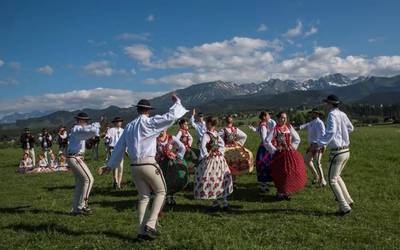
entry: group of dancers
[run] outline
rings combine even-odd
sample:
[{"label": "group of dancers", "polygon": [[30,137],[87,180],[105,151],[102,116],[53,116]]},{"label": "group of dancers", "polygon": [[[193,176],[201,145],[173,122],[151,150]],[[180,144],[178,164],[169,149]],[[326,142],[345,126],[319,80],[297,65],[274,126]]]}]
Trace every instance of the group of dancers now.
[{"label": "group of dancers", "polygon": [[[123,168],[123,160],[126,153],[130,160],[132,177],[138,193],[138,211],[139,215],[138,240],[151,240],[161,236],[156,227],[159,216],[165,203],[172,205],[176,204],[174,194],[184,189],[189,181],[189,175],[194,175],[194,198],[213,201],[207,212],[230,211],[228,197],[234,190],[234,183],[238,176],[251,172],[255,164],[260,195],[268,192],[269,182],[273,182],[277,190],[276,200],[290,200],[292,194],[304,188],[307,181],[305,162],[309,167],[313,175],[313,182],[324,188],[326,184],[321,164],[321,156],[327,148],[330,150],[329,161],[328,182],[339,205],[338,215],[344,215],[350,212],[353,205],[353,201],[340,174],[349,159],[349,134],[354,128],[346,114],[339,110],[340,99],[332,94],[324,100],[328,113],[326,129],[320,118],[321,112],[315,109],[311,111],[312,121],[297,128],[289,124],[286,112],[277,113],[275,122],[271,117],[271,112],[265,111],[260,113],[258,127],[248,126],[260,136],[260,144],[255,158],[250,150],[244,147],[247,137],[245,133],[234,125],[233,117],[229,116],[225,118],[225,126],[217,131],[218,119],[212,116],[206,117],[193,110],[190,122],[196,132],[196,141],[190,133],[188,121],[182,118],[187,112],[177,95],[172,95],[173,106],[163,115],[149,116],[153,108],[148,100],[140,100],[136,106],[139,116],[122,128],[123,119],[116,117],[113,121],[115,127],[108,129],[106,137],[109,141],[108,161],[105,166],[98,169],[100,175],[113,171],[114,187],[121,188]],[[100,126],[99,122],[89,123],[90,119],[86,113],[79,113],[76,117],[77,124],[71,129],[67,150],[67,163],[74,173],[76,181],[71,215],[86,215],[92,213],[87,203],[94,181],[93,175],[84,160],[85,141],[99,134]],[[297,150],[301,139],[295,129],[307,129],[309,146],[304,158]],[[177,135],[169,134],[168,129],[178,120],[179,128]],[[148,209],[149,200],[152,199],[152,208]],[[192,146],[197,143],[198,153]]]}]

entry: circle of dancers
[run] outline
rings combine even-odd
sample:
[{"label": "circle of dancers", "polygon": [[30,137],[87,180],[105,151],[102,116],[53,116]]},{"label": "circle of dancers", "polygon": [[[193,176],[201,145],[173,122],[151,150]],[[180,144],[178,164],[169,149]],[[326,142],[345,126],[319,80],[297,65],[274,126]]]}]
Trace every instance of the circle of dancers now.
[{"label": "circle of dancers", "polygon": [[[153,108],[148,100],[142,99],[135,105],[139,116],[123,128],[123,118],[115,117],[112,121],[113,127],[105,125],[106,131],[101,133],[102,125],[98,122],[90,123],[90,117],[84,112],[75,115],[76,123],[68,133],[64,126],[60,127],[56,136],[59,147],[59,160],[51,150],[53,139],[47,129],[43,129],[39,139],[41,150],[38,162],[35,164],[34,137],[26,128],[20,139],[23,151],[23,156],[18,171],[22,173],[35,173],[61,171],[72,171],[75,177],[75,190],[73,196],[71,215],[87,215],[92,212],[88,203],[94,179],[92,174],[84,159],[85,149],[92,149],[92,160],[98,160],[98,145],[102,137],[106,146],[106,165],[97,170],[100,175],[112,172],[113,189],[122,189],[123,163],[125,155],[129,157],[133,181],[138,193],[138,240],[153,240],[161,235],[156,225],[165,205],[176,206],[175,194],[184,190],[192,179],[194,199],[211,201],[208,213],[230,211],[229,197],[234,191],[237,178],[253,171],[254,165],[260,195],[267,193],[272,183],[276,188],[276,201],[291,200],[293,195],[304,188],[307,182],[306,165],[313,175],[312,184],[324,187],[329,184],[339,208],[336,214],[342,216],[348,214],[352,209],[354,203],[341,176],[343,170],[350,156],[349,144],[350,140],[349,134],[355,129],[346,114],[339,109],[340,101],[336,95],[330,95],[323,100],[327,113],[326,128],[322,119],[324,113],[314,108],[309,113],[311,121],[298,127],[293,126],[289,121],[286,112],[279,112],[274,121],[271,111],[260,111],[258,126],[248,128],[259,135],[260,143],[255,156],[245,146],[247,135],[235,125],[233,116],[227,116],[222,129],[217,130],[218,118],[211,116],[205,117],[194,109],[188,122],[183,117],[188,111],[174,93],[171,97],[173,103],[168,112],[162,115],[150,116]],[[308,145],[304,158],[298,150],[300,139],[297,130],[306,129],[308,133]],[[323,154],[329,149],[328,177],[325,181],[321,160]],[[177,134],[173,135],[167,131],[177,120],[179,127]],[[196,139],[189,133],[189,122],[196,132]]]}]

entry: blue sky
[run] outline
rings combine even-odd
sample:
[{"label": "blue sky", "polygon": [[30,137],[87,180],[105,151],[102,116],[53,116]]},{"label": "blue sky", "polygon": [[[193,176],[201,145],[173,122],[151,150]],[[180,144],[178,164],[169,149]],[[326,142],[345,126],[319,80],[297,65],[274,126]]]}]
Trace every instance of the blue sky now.
[{"label": "blue sky", "polygon": [[139,96],[150,96],[204,81],[223,80],[241,83],[275,78],[303,80],[337,72],[354,77],[358,75],[392,75],[400,72],[400,34],[398,30],[400,1],[214,1],[20,1],[0,0],[0,115],[11,112],[53,109],[73,109],[84,106],[101,108],[111,104],[126,106],[136,101]]}]

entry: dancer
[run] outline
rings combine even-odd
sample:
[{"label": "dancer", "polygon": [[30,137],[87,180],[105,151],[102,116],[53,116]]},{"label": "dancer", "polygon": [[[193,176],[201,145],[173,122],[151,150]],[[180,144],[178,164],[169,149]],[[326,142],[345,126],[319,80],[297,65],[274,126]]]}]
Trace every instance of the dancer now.
[{"label": "dancer", "polygon": [[30,130],[29,128],[25,128],[23,133],[20,138],[20,142],[24,153],[28,153],[28,154],[32,160],[33,164],[34,167],[36,163],[34,146],[35,142],[34,136],[32,135]]},{"label": "dancer", "polygon": [[262,111],[259,115],[259,125],[257,129],[252,126],[248,127],[255,132],[259,133],[261,141],[257,151],[256,158],[257,181],[259,182],[259,193],[262,195],[269,192],[268,186],[268,182],[272,182],[272,178],[270,174],[270,170],[269,165],[272,158],[272,155],[270,151],[269,144],[267,140],[269,134],[272,133],[277,123],[272,119],[271,120],[270,111]]},{"label": "dancer", "polygon": [[[321,121],[320,117],[323,115],[318,109],[314,108],[308,113],[312,116],[312,121],[307,123],[300,126],[299,129],[308,129],[308,140],[309,146],[307,150],[304,158],[312,173],[314,178],[312,184],[318,183],[322,187],[326,187],[326,182],[324,176],[321,163],[322,154],[324,153],[325,148],[323,147],[314,154],[312,154],[311,150],[311,146],[317,142],[317,140],[323,136],[325,132],[325,124]],[[317,169],[315,168],[315,164],[317,165]]]},{"label": "dancer", "polygon": [[212,206],[207,210],[210,212],[216,212],[220,210],[222,205],[223,211],[229,211],[230,209],[227,198],[233,191],[232,176],[227,163],[224,157],[224,142],[215,129],[217,123],[217,119],[209,116],[206,120],[206,127],[207,129],[201,141],[200,154],[200,162],[196,169],[195,180],[194,197],[197,199],[206,199],[213,200]]},{"label": "dancer", "polygon": [[100,125],[97,121],[89,125],[88,122],[90,119],[86,113],[82,112],[75,116],[77,123],[71,130],[68,151],[67,161],[75,176],[75,187],[71,215],[88,215],[91,211],[88,205],[88,201],[94,180],[90,170],[84,161],[85,147],[85,141],[99,133]]},{"label": "dancer", "polygon": [[[203,115],[204,114],[200,112],[196,115],[196,111],[194,108],[192,111],[192,115],[190,119],[191,124],[194,129],[195,129],[197,137],[197,144],[200,145],[202,139],[204,134],[206,131],[207,130]],[[195,121],[195,116],[196,116],[196,120]]]},{"label": "dancer", "polygon": [[184,161],[185,149],[185,145],[174,136],[168,134],[167,130],[163,130],[160,135],[157,139],[157,148],[156,161],[160,166],[162,170],[166,183],[167,187],[167,205],[175,205],[176,203],[174,198],[174,194],[184,189],[188,182],[188,168],[186,162]]},{"label": "dancer", "polygon": [[238,128],[234,126],[232,116],[228,115],[225,120],[226,124],[224,128],[219,131],[219,135],[223,138],[225,145],[225,151],[224,155],[234,179],[236,175],[243,175],[241,174],[252,172],[253,168],[253,155],[251,151],[244,147],[244,145],[247,139],[247,135],[243,131]]},{"label": "dancer", "polygon": [[[108,151],[109,155],[106,157],[108,158],[110,157],[118,141],[121,137],[123,133],[124,129],[122,127],[123,119],[120,117],[115,117],[112,122],[114,125],[114,127],[108,129],[105,137],[109,142],[108,146],[109,150]],[[117,168],[113,169],[113,188],[118,190],[122,188],[122,179],[123,175],[124,159],[122,159],[119,166]]]},{"label": "dancer", "polygon": [[329,168],[328,177],[330,186],[339,204],[338,215],[345,215],[349,213],[354,202],[351,197],[343,180],[341,174],[350,156],[350,149],[349,151],[350,140],[349,133],[353,132],[354,128],[351,122],[345,113],[339,110],[339,104],[341,103],[338,97],[334,95],[329,95],[324,101],[328,114],[326,130],[324,136],[318,139],[317,144],[314,144],[312,148],[312,152],[315,153],[322,148],[326,146],[330,149],[329,162]]},{"label": "dancer", "polygon": [[306,171],[303,157],[297,150],[300,143],[300,137],[294,128],[287,122],[287,116],[285,112],[280,112],[277,116],[278,122],[273,131],[274,132],[269,135],[267,140],[273,156],[270,165],[270,172],[275,185],[277,189],[277,200],[290,200],[290,196],[291,194],[300,190],[305,186],[307,179]]},{"label": "dancer", "polygon": [[177,139],[181,141],[184,145],[186,149],[184,158],[188,166],[189,171],[191,174],[194,173],[194,169],[197,162],[198,158],[196,154],[193,150],[192,148],[193,138],[190,133],[189,130],[187,121],[185,119],[181,119],[180,121],[179,119],[179,130],[176,136]]},{"label": "dancer", "polygon": [[58,132],[57,139],[59,147],[59,153],[67,154],[68,138],[68,134],[65,126],[60,126]]},{"label": "dancer", "polygon": [[[174,104],[167,113],[161,116],[157,115],[149,118],[152,108],[149,101],[144,99],[139,101],[136,106],[139,116],[127,125],[122,136],[118,142],[106,166],[99,169],[99,174],[104,174],[119,166],[119,165],[127,149],[131,161],[132,171],[132,177],[139,194],[138,212],[139,216],[138,240],[149,240],[157,238],[160,234],[156,227],[158,215],[162,208],[165,200],[166,191],[165,182],[162,172],[155,159],[156,153],[156,142],[157,138],[162,131],[173,125],[175,121],[183,116],[187,111],[182,105],[180,99],[176,95],[172,95],[172,99]],[[150,197],[152,191],[155,195],[151,210],[147,219],[145,216]]]},{"label": "dancer", "polygon": [[23,156],[22,160],[20,162],[17,172],[22,173],[20,174],[27,173],[33,169],[33,162],[31,158],[30,158],[28,153],[24,153]]}]

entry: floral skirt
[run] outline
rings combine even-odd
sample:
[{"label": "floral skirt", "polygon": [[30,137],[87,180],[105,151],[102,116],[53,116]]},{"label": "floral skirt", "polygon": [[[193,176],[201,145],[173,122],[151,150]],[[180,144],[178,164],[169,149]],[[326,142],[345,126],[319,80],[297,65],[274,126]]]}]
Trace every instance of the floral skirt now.
[{"label": "floral skirt", "polygon": [[285,150],[280,152],[275,153],[272,160],[270,164],[271,175],[277,189],[278,193],[282,193],[285,194],[297,192],[305,187],[307,181],[307,177],[306,170],[303,157],[298,151],[292,150]]},{"label": "floral skirt", "polygon": [[195,174],[195,178],[194,195],[195,199],[212,199],[225,198],[233,192],[232,176],[226,161],[223,156],[217,156],[213,157],[205,158],[198,164]]},{"label": "floral skirt", "polygon": [[238,145],[234,146],[227,146],[225,149],[225,155],[224,155],[231,172],[231,174],[235,176],[244,174],[252,172],[254,167],[254,160],[252,152],[246,148],[242,146]]},{"label": "floral skirt", "polygon": [[163,173],[167,188],[167,193],[169,194],[173,194],[180,191],[184,189],[188,183],[189,178],[189,174],[187,165],[185,160],[181,161],[176,160],[172,160],[166,159],[160,163],[160,167]]},{"label": "floral skirt", "polygon": [[272,178],[270,174],[270,162],[272,158],[272,156],[266,149],[263,145],[260,145],[257,152],[256,157],[256,163],[257,177],[257,181],[260,182],[264,183],[272,181]]}]

